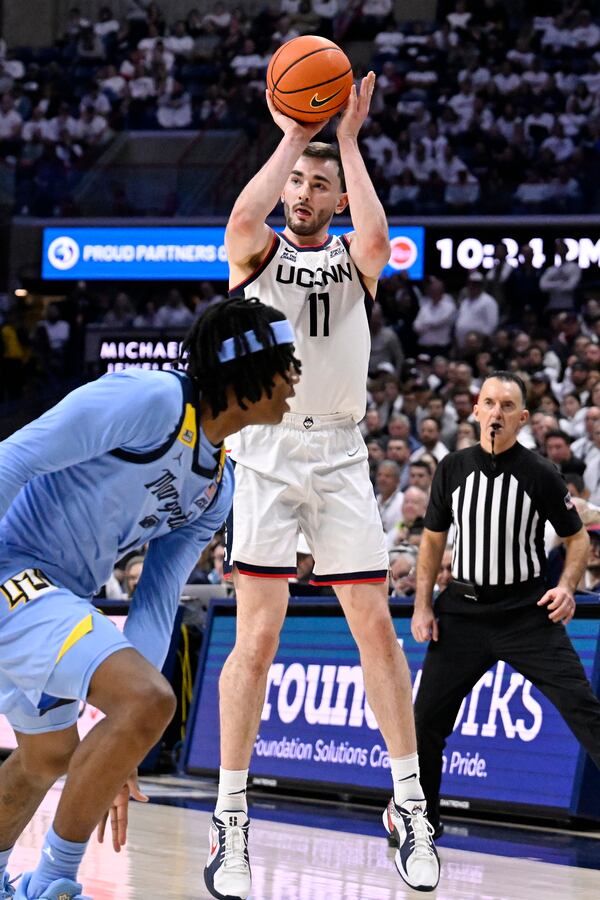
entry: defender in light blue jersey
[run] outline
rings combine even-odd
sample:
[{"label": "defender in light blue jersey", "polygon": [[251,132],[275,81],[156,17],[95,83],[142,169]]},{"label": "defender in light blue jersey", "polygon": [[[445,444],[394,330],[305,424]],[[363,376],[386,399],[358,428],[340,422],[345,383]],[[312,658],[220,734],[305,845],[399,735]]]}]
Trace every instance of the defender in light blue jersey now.
[{"label": "defender in light blue jersey", "polygon": [[[113,841],[116,850],[125,839],[127,798],[138,790],[132,773],[167,725],[175,709],[173,692],[159,671],[167,652],[180,591],[197,559],[230,511],[234,477],[222,440],[248,424],[278,423],[286,411],[301,369],[293,354],[293,330],[281,313],[260,303],[243,300],[214,304],[196,323],[185,341],[186,365],[181,371],[130,370],[106,376],[71,393],[53,409],[0,444],[0,707],[15,729],[19,746],[0,769],[0,899],[15,895],[5,870],[10,849],[57,777],[67,772],[65,787],[37,869],[24,875],[16,891],[16,898],[81,897],[76,871],[93,828],[111,811],[112,824],[122,823]],[[119,556],[148,542],[149,549],[123,635],[93,607],[91,598],[107,580]],[[107,716],[80,744],[76,724],[79,700],[88,700]]]}]

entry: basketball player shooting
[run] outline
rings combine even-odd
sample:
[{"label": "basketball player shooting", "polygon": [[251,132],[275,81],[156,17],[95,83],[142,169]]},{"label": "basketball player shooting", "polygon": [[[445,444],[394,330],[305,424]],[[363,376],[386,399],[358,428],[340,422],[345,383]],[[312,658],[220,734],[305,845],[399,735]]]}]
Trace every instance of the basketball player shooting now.
[{"label": "basketball player shooting", "polygon": [[[247,898],[251,889],[246,791],[248,769],[265,696],[267,674],[275,654],[288,603],[288,578],[295,575],[298,530],[303,531],[315,560],[313,583],[333,585],[359,649],[367,696],[390,753],[394,796],[384,814],[384,827],[399,840],[395,861],[401,877],[414,888],[433,891],[439,880],[439,865],[419,780],[409,669],[395,634],[388,606],[388,561],[381,522],[369,477],[366,448],[356,424],[364,415],[370,342],[368,323],[379,276],[389,257],[388,225],[358,148],[358,133],[368,114],[376,77],[370,72],[357,92],[354,85],[336,130],[339,147],[310,141],[325,123],[301,124],[277,111],[268,92],[269,111],[284,135],[272,156],[243,190],[233,208],[226,230],[231,294],[258,295],[264,303],[280,308],[294,325],[304,378],[280,426],[244,428],[230,448],[237,463],[230,558],[237,598],[237,638],[220,677],[221,766],[218,798],[210,832],[210,850],[205,870],[206,887],[217,898]],[[341,238],[327,234],[333,216],[349,206],[354,230]],[[279,236],[264,222],[280,198],[284,204],[286,227]]]}]

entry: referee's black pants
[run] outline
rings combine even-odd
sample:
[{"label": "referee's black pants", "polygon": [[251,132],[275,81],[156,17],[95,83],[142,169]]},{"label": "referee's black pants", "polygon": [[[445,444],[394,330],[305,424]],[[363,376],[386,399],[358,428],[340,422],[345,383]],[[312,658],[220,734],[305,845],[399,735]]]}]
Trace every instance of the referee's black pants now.
[{"label": "referee's black pants", "polygon": [[531,681],[556,707],[569,727],[600,769],[600,702],[593,693],[578,655],[574,649],[563,625],[549,622],[547,608],[534,606],[501,614],[467,615],[443,613],[439,616],[439,641],[430,643],[425,658],[415,709],[421,783],[426,797],[430,822],[436,829],[439,823],[439,795],[442,772],[442,757],[447,738],[452,732],[461,703],[482,675],[499,660],[505,661]]}]

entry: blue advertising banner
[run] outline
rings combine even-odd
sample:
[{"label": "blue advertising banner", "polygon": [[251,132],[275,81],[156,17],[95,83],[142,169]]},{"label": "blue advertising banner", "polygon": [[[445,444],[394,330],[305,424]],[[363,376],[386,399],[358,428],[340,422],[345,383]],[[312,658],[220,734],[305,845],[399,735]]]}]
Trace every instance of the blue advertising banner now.
[{"label": "blue advertising banner", "polygon": [[[390,782],[389,757],[366,697],[356,647],[344,619],[333,604],[325,615],[323,610],[292,608],[283,628],[279,650],[269,672],[266,696],[250,768],[251,776],[269,779],[289,779],[388,791]],[[501,661],[483,676],[463,704],[444,755],[442,793],[449,797],[570,810],[581,753],[577,742],[553,706],[523,676]],[[188,733],[187,766],[189,771],[217,770],[219,762],[218,679],[224,662],[235,640],[235,620],[232,609],[216,608],[207,632],[204,665],[197,678],[195,717]],[[598,677],[600,620],[574,619],[568,630],[590,680]],[[410,633],[410,618],[394,616],[397,638],[405,650],[412,676],[414,697],[419,688],[425,645],[415,643]]]},{"label": "blue advertising banner", "polygon": [[[52,280],[228,280],[228,270],[223,227],[90,227],[44,228],[42,247],[42,278]],[[420,227],[390,228],[391,252],[390,262],[384,271],[384,276],[406,271],[411,279],[422,279],[424,270],[424,228]],[[351,228],[331,228],[333,234],[347,233]]]}]

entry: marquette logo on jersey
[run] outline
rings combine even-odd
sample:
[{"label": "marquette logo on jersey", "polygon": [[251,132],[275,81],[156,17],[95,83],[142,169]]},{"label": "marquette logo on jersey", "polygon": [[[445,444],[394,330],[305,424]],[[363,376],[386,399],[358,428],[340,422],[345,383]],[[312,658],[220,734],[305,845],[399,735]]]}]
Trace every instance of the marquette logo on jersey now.
[{"label": "marquette logo on jersey", "polygon": [[163,469],[164,474],[155,480],[144,485],[162,504],[156,510],[160,513],[168,513],[167,522],[169,528],[174,529],[184,525],[190,517],[191,513],[184,513],[181,507],[179,493],[174,484],[176,481],[176,477],[169,469]]},{"label": "marquette logo on jersey", "polygon": [[408,269],[412,267],[416,261],[418,256],[418,249],[414,241],[409,237],[401,235],[391,239],[390,243],[391,247],[391,252],[389,264],[392,268],[400,271]]},{"label": "marquette logo on jersey", "polygon": [[0,585],[0,593],[7,601],[11,611],[21,603],[25,603],[51,591],[58,589],[39,569],[35,568],[22,571],[6,581],[4,584]]},{"label": "marquette logo on jersey", "polygon": [[66,235],[55,238],[48,247],[47,253],[50,264],[61,271],[65,271],[71,269],[78,263],[80,256],[80,251],[79,244],[72,238]]}]

